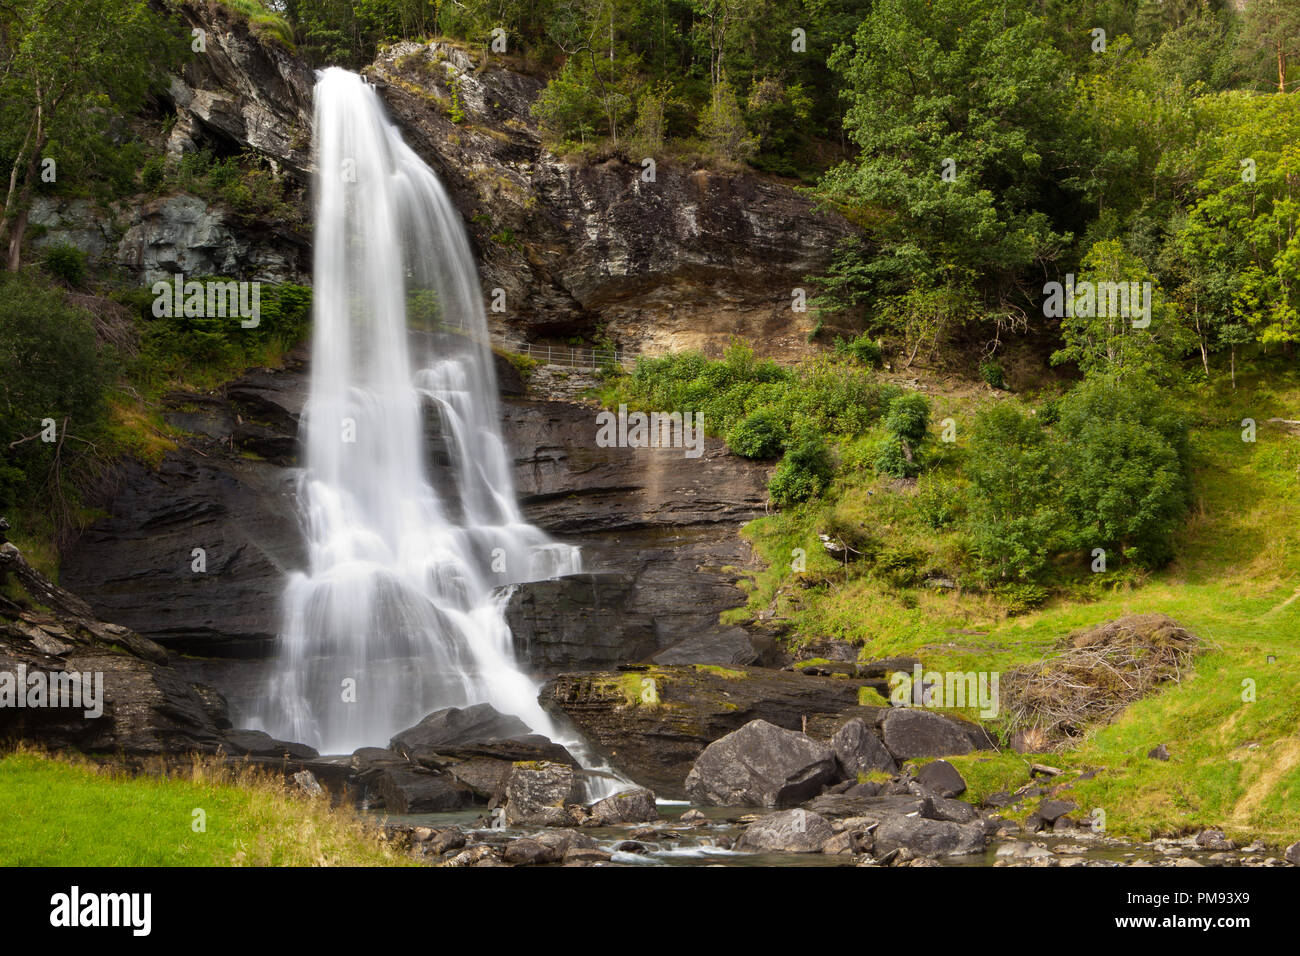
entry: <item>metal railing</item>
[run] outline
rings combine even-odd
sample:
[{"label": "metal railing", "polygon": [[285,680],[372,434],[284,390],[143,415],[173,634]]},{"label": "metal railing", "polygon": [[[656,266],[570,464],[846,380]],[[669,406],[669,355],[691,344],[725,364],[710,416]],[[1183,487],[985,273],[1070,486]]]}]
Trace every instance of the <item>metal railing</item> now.
[{"label": "metal railing", "polygon": [[[505,351],[526,356],[546,365],[554,365],[577,369],[594,370],[610,366],[622,367],[643,353],[619,349],[600,349],[520,343],[504,344],[496,346]],[[440,328],[456,332],[482,342],[463,322],[453,320],[440,319]],[[491,347],[494,343],[481,343]]]},{"label": "metal railing", "polygon": [[510,346],[507,350],[527,356],[545,365],[555,365],[578,369],[586,369],[595,370],[603,367],[614,366],[621,367],[633,357],[625,350],[578,348],[524,343]]}]

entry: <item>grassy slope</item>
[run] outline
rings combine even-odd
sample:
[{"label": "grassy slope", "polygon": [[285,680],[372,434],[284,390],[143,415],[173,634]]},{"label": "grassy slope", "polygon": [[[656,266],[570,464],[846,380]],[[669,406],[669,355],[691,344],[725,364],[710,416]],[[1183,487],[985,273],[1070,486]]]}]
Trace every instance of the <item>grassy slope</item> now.
[{"label": "grassy slope", "polygon": [[[331,811],[323,802],[290,796],[277,781],[245,775],[236,778],[198,768],[187,778],[115,777],[90,765],[29,752],[19,752],[0,758],[0,805],[9,821],[22,821],[22,826],[0,826],[0,865],[151,866],[260,865],[390,865],[411,861],[380,840],[376,830],[345,811]],[[206,812],[206,832],[193,832],[194,809]]]},{"label": "grassy slope", "polygon": [[[1131,707],[1115,723],[1092,733],[1078,750],[1049,758],[1055,765],[1108,768],[1072,792],[1084,810],[1105,809],[1109,829],[1136,837],[1212,825],[1282,843],[1300,838],[1300,544],[1300,438],[1262,423],[1269,417],[1295,418],[1300,401],[1300,375],[1271,375],[1271,388],[1245,381],[1235,394],[1226,388],[1182,396],[1194,418],[1195,500],[1173,567],[1143,579],[1119,570],[1105,577],[1065,570],[1066,596],[1022,617],[1007,617],[988,596],[916,589],[901,593],[869,578],[850,577],[822,556],[815,534],[820,514],[813,509],[754,521],[746,532],[773,566],[756,578],[748,613],[770,607],[789,617],[800,635],[845,637],[863,642],[865,658],[918,651],[929,669],[1004,671],[1042,655],[1068,632],[1131,613],[1164,612],[1192,630],[1205,642],[1192,675]],[[897,492],[862,471],[840,484],[835,508],[876,529],[886,542],[916,543],[942,568],[944,550],[958,546],[954,536],[909,524]],[[957,759],[977,795],[1020,786],[1026,781],[1029,758],[1006,755]],[[798,587],[788,569],[791,547],[807,549],[809,574],[831,586]],[[936,416],[968,421],[971,407],[939,398]],[[1243,443],[1239,422],[1248,415],[1260,423],[1256,444]],[[1146,752],[1163,741],[1173,754],[1167,764],[1146,758]],[[1243,702],[1243,679],[1255,680],[1256,702]],[[954,628],[983,633],[954,636]]]}]

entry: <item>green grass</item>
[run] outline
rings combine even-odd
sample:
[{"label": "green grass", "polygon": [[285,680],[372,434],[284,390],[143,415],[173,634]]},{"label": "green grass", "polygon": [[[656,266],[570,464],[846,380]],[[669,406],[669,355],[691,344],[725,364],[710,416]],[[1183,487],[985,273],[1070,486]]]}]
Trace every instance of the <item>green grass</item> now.
[{"label": "green grass", "polygon": [[[1055,594],[1042,608],[1012,617],[997,594],[895,586],[825,557],[815,534],[831,514],[866,527],[889,548],[919,550],[923,569],[952,571],[961,546],[957,533],[926,527],[907,498],[916,492],[895,489],[854,465],[854,448],[844,450],[845,467],[829,500],[754,521],[744,531],[770,565],[753,578],[748,606],[727,613],[734,623],[771,608],[791,625],[794,640],[831,637],[859,643],[863,659],[908,654],[920,657],[928,670],[1001,671],[1039,659],[1070,632],[1129,614],[1163,612],[1201,637],[1202,647],[1184,679],[1132,705],[1111,725],[1094,729],[1070,752],[1037,757],[1010,753],[954,758],[976,796],[1023,786],[1035,759],[1068,769],[1105,768],[1069,793],[1085,813],[1104,808],[1110,831],[1140,838],[1218,825],[1233,835],[1286,844],[1300,835],[1300,437],[1263,424],[1269,417],[1297,418],[1300,378],[1294,371],[1270,371],[1267,386],[1249,378],[1236,393],[1225,387],[1184,389],[1176,397],[1193,418],[1194,501],[1171,567],[1156,573],[1119,572],[1094,576],[1080,569],[1056,568]],[[949,401],[933,418],[966,421],[974,409]],[[1239,422],[1248,415],[1260,423],[1256,444],[1243,443]],[[792,548],[806,549],[806,570],[798,575],[789,568]],[[1172,754],[1168,763],[1147,758],[1146,753],[1163,742]],[[1254,681],[1255,702],[1243,701],[1243,681]],[[936,474],[952,476],[949,463],[939,463]]]},{"label": "green grass", "polygon": [[[114,775],[91,764],[21,750],[0,758],[0,802],[6,818],[23,825],[0,827],[0,866],[47,866],[391,865],[414,862],[382,840],[377,829],[347,810],[331,810],[323,800],[310,800],[289,794],[279,780],[249,772],[233,774],[198,763],[182,777]],[[196,809],[205,813],[206,832],[195,832]]]}]

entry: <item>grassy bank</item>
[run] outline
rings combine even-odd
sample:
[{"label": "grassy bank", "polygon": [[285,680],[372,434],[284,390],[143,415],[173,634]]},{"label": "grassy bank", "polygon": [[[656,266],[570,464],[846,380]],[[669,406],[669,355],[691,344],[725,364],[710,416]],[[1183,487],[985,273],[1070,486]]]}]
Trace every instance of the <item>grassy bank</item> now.
[{"label": "grassy bank", "polygon": [[[1062,767],[1106,769],[1070,793],[1085,813],[1101,808],[1111,831],[1141,837],[1211,826],[1284,844],[1300,838],[1300,489],[1300,436],[1265,422],[1272,417],[1293,418],[1300,403],[1300,378],[1293,371],[1268,382],[1246,381],[1239,390],[1190,388],[1175,397],[1192,419],[1193,499],[1190,516],[1176,539],[1177,560],[1164,571],[1092,575],[1084,569],[1055,569],[1055,593],[1042,607],[1018,614],[988,592],[897,586],[878,574],[856,576],[823,555],[816,533],[835,514],[875,527],[894,547],[920,551],[923,566],[943,567],[945,554],[961,547],[951,533],[929,531],[915,520],[924,485],[900,486],[848,467],[824,500],[751,523],[745,533],[770,565],[753,580],[750,603],[735,619],[770,610],[790,622],[796,640],[830,636],[859,643],[863,658],[916,653],[930,670],[1005,671],[1040,658],[1070,632],[1129,614],[1163,612],[1193,631],[1202,641],[1192,673],[1128,708],[1112,725],[1093,729],[1076,748],[1047,760]],[[1034,757],[1009,754],[954,759],[979,796],[1024,785]],[[961,426],[978,402],[941,402],[936,419],[952,414]],[[800,575],[790,570],[790,553],[797,546],[808,551],[807,571]],[[1241,421],[1249,416],[1259,424],[1255,443],[1243,442]],[[1146,753],[1162,742],[1171,750],[1168,763],[1149,758]]]},{"label": "grassy bank", "polygon": [[[312,800],[287,793],[281,779],[247,771],[235,774],[200,762],[180,775],[128,777],[88,763],[23,750],[0,758],[0,805],[10,821],[23,821],[21,826],[0,827],[0,866],[222,866],[226,865],[343,866],[399,865],[410,861],[351,811],[331,809],[325,800]],[[195,829],[201,818],[205,829]]]}]

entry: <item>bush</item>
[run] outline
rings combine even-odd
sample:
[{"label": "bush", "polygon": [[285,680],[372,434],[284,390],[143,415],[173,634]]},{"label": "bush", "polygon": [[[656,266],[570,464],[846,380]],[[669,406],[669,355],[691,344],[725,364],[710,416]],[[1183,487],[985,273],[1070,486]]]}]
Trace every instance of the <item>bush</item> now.
[{"label": "bush", "polygon": [[86,277],[87,255],[83,250],[65,243],[58,243],[46,248],[43,263],[46,271],[75,288],[82,287]]},{"label": "bush", "polygon": [[883,352],[880,344],[871,338],[866,332],[854,339],[846,341],[841,338],[836,338],[834,347],[837,354],[849,357],[870,368],[879,368],[883,363]]},{"label": "bush", "polygon": [[979,368],[980,377],[991,387],[998,390],[1005,390],[1005,383],[1004,372],[1000,364],[992,360],[987,360],[980,363]]},{"label": "bush", "polygon": [[931,475],[923,477],[918,481],[913,503],[921,520],[931,529],[940,530],[956,523],[965,515],[964,493],[954,482]]},{"label": "bush", "polygon": [[915,476],[920,470],[920,466],[908,446],[900,436],[891,434],[884,437],[879,443],[874,461],[874,468],[881,474],[901,479]]},{"label": "bush", "polygon": [[925,557],[921,552],[907,548],[896,547],[885,549],[876,556],[873,573],[878,578],[884,581],[892,587],[900,589],[915,586],[920,580]]},{"label": "bush", "polygon": [[829,447],[821,436],[811,429],[804,429],[794,438],[770,479],[768,487],[769,496],[777,507],[785,507],[808,500],[821,494],[833,477],[835,466]]},{"label": "bush", "polygon": [[774,458],[781,454],[786,438],[786,428],[784,423],[776,413],[770,409],[759,409],[738,422],[726,436],[727,445],[735,453],[744,457],[758,459]]},{"label": "bush", "polygon": [[1160,567],[1173,556],[1172,539],[1186,512],[1189,492],[1186,423],[1174,413],[1153,381],[1131,375],[1122,379],[1110,376],[1087,379],[1064,397],[1058,429],[1064,442],[1062,504],[1074,518],[1072,537],[1075,547],[1091,550],[1095,546],[1118,551],[1137,564],[1149,567]]},{"label": "bush", "polygon": [[[52,491],[45,479],[52,459],[54,445],[36,438],[11,445],[40,431],[44,419],[54,419],[63,435],[65,419],[69,430],[82,431],[102,419],[104,391],[112,369],[109,360],[99,351],[89,315],[67,304],[63,291],[32,277],[13,275],[0,278],[0,376],[0,513],[15,505],[33,506],[37,497]],[[63,449],[66,456],[74,453],[73,447]]]},{"label": "bush", "polygon": [[928,401],[921,394],[911,393],[898,396],[890,404],[884,423],[888,430],[911,446],[916,447],[925,439],[928,427],[930,410]]},{"label": "bush", "polygon": [[149,192],[156,192],[162,185],[165,178],[165,171],[164,158],[160,156],[153,156],[144,163],[141,173],[142,187]]},{"label": "bush", "polygon": [[1049,595],[1046,589],[1039,585],[1031,583],[1013,583],[1002,585],[994,589],[994,593],[1002,600],[1009,616],[1014,616],[1025,613],[1041,606],[1047,599]]},{"label": "bush", "polygon": [[1002,402],[983,410],[974,421],[966,471],[970,484],[968,499],[968,526],[972,549],[985,580],[1026,580],[1037,576],[1044,568],[1051,553],[1058,549],[1064,520],[1059,501],[1059,463],[1056,449],[1039,422],[1026,414],[1015,402]]}]

